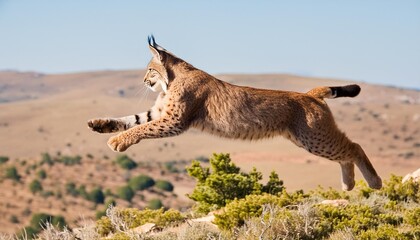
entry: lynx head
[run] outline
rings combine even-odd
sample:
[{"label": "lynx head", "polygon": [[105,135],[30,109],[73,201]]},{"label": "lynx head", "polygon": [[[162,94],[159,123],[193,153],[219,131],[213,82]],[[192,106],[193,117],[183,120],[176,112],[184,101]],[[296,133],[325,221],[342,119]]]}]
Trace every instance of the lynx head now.
[{"label": "lynx head", "polygon": [[170,54],[163,48],[156,43],[153,35],[148,36],[149,48],[153,56],[148,65],[146,74],[144,78],[144,82],[147,87],[156,92],[160,86],[164,92],[166,92],[169,84],[168,74],[165,66],[165,62]]}]

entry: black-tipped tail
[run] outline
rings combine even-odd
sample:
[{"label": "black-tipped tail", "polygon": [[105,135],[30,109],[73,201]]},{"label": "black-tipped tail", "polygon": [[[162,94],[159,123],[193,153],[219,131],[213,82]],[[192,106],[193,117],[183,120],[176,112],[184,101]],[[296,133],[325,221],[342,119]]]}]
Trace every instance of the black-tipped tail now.
[{"label": "black-tipped tail", "polygon": [[354,85],[350,85],[338,87],[330,87],[332,97],[336,98],[341,97],[355,97],[360,93],[361,89],[359,85],[353,84]]}]

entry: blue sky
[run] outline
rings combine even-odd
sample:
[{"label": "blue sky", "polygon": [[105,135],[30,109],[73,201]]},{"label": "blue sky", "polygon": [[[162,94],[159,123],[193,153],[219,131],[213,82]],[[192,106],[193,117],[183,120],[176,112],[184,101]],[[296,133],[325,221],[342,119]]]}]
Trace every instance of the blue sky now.
[{"label": "blue sky", "polygon": [[158,43],[185,60],[210,73],[289,73],[307,76],[339,78],[398,86],[420,88],[420,1],[361,1],[235,1],[130,1],[84,0],[60,1],[0,0],[0,69],[26,70],[54,73],[111,69],[140,69],[145,67],[150,58],[147,46],[147,36],[153,32]]}]

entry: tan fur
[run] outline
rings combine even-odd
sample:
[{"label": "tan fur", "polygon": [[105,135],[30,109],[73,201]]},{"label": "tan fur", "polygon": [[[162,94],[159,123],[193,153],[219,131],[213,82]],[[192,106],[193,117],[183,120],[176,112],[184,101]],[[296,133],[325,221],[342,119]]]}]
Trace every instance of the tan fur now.
[{"label": "tan fur", "polygon": [[[329,87],[316,88],[306,93],[270,90],[236,86],[220,80],[198,69],[167,51],[151,45],[153,57],[150,63],[144,80],[147,85],[154,84],[167,84],[166,93],[161,93],[155,105],[149,112],[154,114],[153,118],[149,117],[149,121],[142,121],[134,125],[128,121],[129,117],[117,119],[96,119],[89,121],[89,127],[98,132],[107,132],[124,131],[110,138],[108,144],[111,149],[120,152],[144,139],[175,136],[192,127],[226,138],[250,140],[261,139],[281,135],[313,154],[338,162],[342,169],[342,185],[344,190],[351,190],[354,186],[354,163],[358,166],[371,188],[381,188],[382,182],[363,150],[360,146],[347,138],[345,134],[337,128],[332,114],[323,98],[335,98]],[[110,121],[116,126],[113,131],[107,130]],[[144,112],[138,116],[144,116]]]}]

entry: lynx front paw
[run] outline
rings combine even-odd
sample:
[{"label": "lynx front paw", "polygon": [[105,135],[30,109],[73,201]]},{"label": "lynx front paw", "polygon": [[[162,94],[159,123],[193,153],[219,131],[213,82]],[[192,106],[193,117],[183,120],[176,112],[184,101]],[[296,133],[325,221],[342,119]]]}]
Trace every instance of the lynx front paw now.
[{"label": "lynx front paw", "polygon": [[113,151],[118,152],[122,152],[126,150],[126,149],[132,145],[132,144],[127,143],[126,139],[119,134],[120,135],[114,136],[110,138],[109,139],[107,143],[108,145]]},{"label": "lynx front paw", "polygon": [[91,130],[96,132],[103,133],[107,133],[118,132],[119,130],[119,122],[113,119],[105,118],[101,119],[93,119],[88,121],[88,125]]}]

